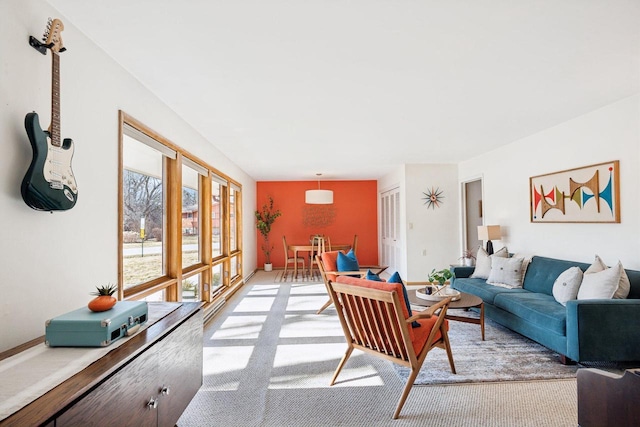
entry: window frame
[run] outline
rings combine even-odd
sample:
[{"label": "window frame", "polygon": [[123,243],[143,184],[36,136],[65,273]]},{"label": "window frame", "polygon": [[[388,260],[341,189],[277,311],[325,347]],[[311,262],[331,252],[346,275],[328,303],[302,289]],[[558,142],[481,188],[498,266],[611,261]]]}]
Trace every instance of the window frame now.
[{"label": "window frame", "polygon": [[[120,109],[119,114],[119,156],[118,179],[118,300],[128,299],[137,300],[164,290],[164,301],[182,301],[182,281],[198,275],[199,291],[199,301],[210,302],[225,289],[242,281],[242,270],[233,278],[229,277],[231,258],[236,259],[240,267],[242,265],[241,226],[238,222],[242,217],[241,202],[242,187],[239,183],[225,175],[207,163],[176,145]],[[124,191],[123,186],[124,162],[123,153],[125,128],[132,128],[145,137],[176,153],[175,158],[164,158],[163,163],[163,176],[166,181],[166,189],[163,189],[165,206],[164,233],[163,242],[166,246],[163,251],[163,275],[143,283],[124,289],[123,233],[124,229]],[[199,205],[199,262],[183,268],[182,249],[182,169],[184,163],[191,167],[190,162],[209,172],[205,175],[199,173],[198,205]],[[212,177],[224,182],[221,186],[221,252],[219,256],[212,257],[212,223],[211,219]],[[229,188],[233,185],[238,192],[235,209],[237,229],[238,248],[231,253],[229,245]],[[214,274],[212,270],[222,263],[221,286],[214,290],[212,284]]]}]

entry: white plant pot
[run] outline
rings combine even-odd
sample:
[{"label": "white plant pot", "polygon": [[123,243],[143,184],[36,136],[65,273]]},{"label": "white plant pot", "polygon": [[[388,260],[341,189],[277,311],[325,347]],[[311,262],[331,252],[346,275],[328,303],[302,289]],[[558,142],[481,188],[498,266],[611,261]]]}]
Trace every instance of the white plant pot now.
[{"label": "white plant pot", "polygon": [[465,266],[473,266],[474,264],[474,260],[471,258],[464,258],[463,261]]},{"label": "white plant pot", "polygon": [[273,264],[271,263],[265,263],[264,266],[264,271],[268,272],[272,271],[273,267]]}]

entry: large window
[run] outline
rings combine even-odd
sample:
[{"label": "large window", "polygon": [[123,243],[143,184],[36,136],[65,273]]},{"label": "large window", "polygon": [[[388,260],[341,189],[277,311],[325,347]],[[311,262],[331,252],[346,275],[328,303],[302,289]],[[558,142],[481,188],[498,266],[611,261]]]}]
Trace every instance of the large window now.
[{"label": "large window", "polygon": [[241,217],[241,187],[210,166],[166,140],[121,111],[121,146],[119,223],[120,227],[119,298],[142,299],[153,301],[211,301],[226,287],[234,285],[242,278],[241,269],[242,255],[237,218]]}]

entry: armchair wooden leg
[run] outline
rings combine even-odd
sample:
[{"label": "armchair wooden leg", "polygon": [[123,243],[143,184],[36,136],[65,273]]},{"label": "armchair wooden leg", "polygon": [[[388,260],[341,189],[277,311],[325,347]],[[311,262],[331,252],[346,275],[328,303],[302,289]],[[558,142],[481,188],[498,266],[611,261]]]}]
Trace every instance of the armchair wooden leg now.
[{"label": "armchair wooden leg", "polygon": [[420,370],[420,367],[414,367],[411,372],[407,380],[407,382],[404,388],[401,396],[399,400],[395,411],[392,418],[397,419],[410,392],[412,388],[414,382]]},{"label": "armchair wooden leg", "polygon": [[445,327],[444,329],[444,326],[441,330],[445,347],[449,361],[449,362],[451,369],[452,374],[456,374],[455,366],[449,339],[448,334]]},{"label": "armchair wooden leg", "polygon": [[330,298],[317,312],[316,314],[320,314],[321,313],[332,304],[332,300]]},{"label": "armchair wooden leg", "polygon": [[331,387],[335,382],[338,376],[346,362],[348,360],[354,349],[354,347],[350,345],[349,345],[336,370],[334,374],[330,383]]}]

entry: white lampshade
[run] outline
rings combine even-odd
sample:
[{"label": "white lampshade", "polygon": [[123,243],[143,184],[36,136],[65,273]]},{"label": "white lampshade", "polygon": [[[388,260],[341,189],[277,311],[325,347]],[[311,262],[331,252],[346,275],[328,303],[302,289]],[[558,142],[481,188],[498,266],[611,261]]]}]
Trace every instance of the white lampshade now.
[{"label": "white lampshade", "polygon": [[307,190],[305,193],[305,203],[310,204],[333,204],[333,191],[329,190],[322,190],[318,189],[316,190]]},{"label": "white lampshade", "polygon": [[501,231],[499,225],[490,225],[486,226],[478,226],[478,240],[484,240],[488,241],[493,240],[500,240],[501,236]]}]

